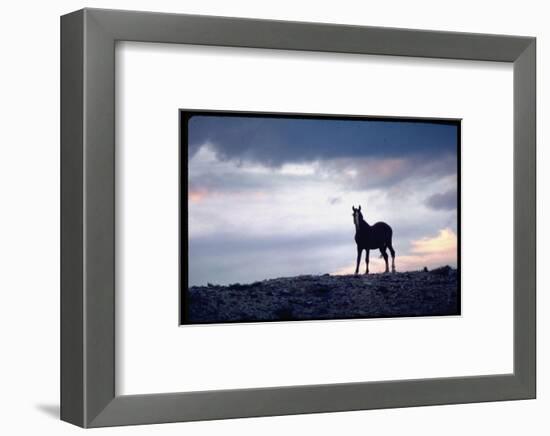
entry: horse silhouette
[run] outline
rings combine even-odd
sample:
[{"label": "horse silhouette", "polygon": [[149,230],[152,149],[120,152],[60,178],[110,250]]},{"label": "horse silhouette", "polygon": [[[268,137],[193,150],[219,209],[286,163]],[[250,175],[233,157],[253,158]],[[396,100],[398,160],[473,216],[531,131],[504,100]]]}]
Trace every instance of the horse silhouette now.
[{"label": "horse silhouette", "polygon": [[361,205],[357,209],[352,205],[353,214],[353,218],[356,230],[355,236],[355,240],[357,247],[357,260],[355,274],[358,274],[362,254],[362,250],[366,250],[366,270],[365,274],[369,274],[369,251],[372,249],[379,249],[382,257],[384,258],[386,267],[385,272],[389,272],[388,259],[388,255],[385,249],[389,249],[392,259],[392,272],[395,272],[395,251],[392,245],[392,240],[393,230],[386,222],[378,222],[371,226],[365,221],[361,212]]}]

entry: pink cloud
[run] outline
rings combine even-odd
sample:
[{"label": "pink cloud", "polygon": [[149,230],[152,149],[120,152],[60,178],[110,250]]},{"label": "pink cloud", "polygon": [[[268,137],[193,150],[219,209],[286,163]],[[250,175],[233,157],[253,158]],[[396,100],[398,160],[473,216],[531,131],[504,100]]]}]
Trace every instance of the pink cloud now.
[{"label": "pink cloud", "polygon": [[411,242],[412,248],[410,252],[420,254],[438,254],[451,251],[456,254],[457,242],[457,236],[454,231],[448,228],[446,228],[439,231],[438,235],[434,237],[425,237]]},{"label": "pink cloud", "polygon": [[198,203],[202,201],[203,199],[209,195],[207,191],[205,190],[189,190],[188,193],[188,200],[193,203]]},{"label": "pink cloud", "polygon": [[204,201],[209,198],[216,197],[220,197],[224,196],[230,198],[246,198],[253,199],[257,200],[266,198],[267,194],[262,191],[237,191],[225,192],[213,191],[204,189],[200,190],[194,189],[188,189],[188,198],[189,202],[194,203],[199,203]]}]

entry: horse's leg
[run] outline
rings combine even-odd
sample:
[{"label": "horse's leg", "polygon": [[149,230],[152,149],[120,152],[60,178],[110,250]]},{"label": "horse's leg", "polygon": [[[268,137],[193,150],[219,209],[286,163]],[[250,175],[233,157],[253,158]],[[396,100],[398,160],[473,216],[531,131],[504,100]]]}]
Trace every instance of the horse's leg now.
[{"label": "horse's leg", "polygon": [[359,268],[362,252],[362,247],[361,249],[358,245],[357,248],[357,258],[355,274],[358,274]]},{"label": "horse's leg", "polygon": [[387,273],[389,272],[388,255],[386,251],[386,246],[380,248],[381,255],[382,255],[385,261],[386,268],[385,271]]},{"label": "horse's leg", "polygon": [[395,269],[395,251],[390,241],[390,243],[388,246],[392,259],[392,270],[393,274],[396,270]]},{"label": "horse's leg", "polygon": [[366,249],[366,256],[365,260],[366,264],[366,270],[365,274],[369,274],[369,251],[370,251],[367,247]]}]

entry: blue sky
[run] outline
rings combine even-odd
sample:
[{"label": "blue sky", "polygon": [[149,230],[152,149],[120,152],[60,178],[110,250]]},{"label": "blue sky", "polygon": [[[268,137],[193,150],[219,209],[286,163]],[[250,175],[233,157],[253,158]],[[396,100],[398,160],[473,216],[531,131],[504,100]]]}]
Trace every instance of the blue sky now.
[{"label": "blue sky", "polygon": [[[354,230],[350,206],[361,204],[367,222],[385,221],[393,227],[398,270],[408,270],[447,264],[456,265],[457,203],[457,125],[423,122],[286,118],[196,115],[188,121],[189,223],[189,285],[212,283],[246,283],[262,279],[305,274],[333,273],[343,274],[351,272],[355,255]],[[372,272],[383,270],[377,254],[371,256]]]}]

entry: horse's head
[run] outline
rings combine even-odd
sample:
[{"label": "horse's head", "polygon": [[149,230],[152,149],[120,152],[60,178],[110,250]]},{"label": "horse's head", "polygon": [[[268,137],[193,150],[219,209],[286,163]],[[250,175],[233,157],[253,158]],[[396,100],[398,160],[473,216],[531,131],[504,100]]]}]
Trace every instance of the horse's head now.
[{"label": "horse's head", "polygon": [[355,208],[352,204],[353,218],[356,228],[359,228],[361,220],[362,222],[363,220],[363,216],[361,212],[361,208],[360,204],[358,208]]}]

